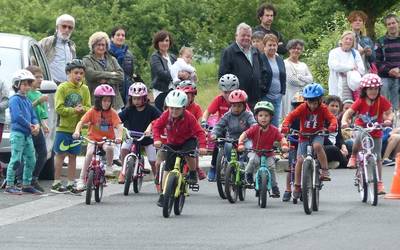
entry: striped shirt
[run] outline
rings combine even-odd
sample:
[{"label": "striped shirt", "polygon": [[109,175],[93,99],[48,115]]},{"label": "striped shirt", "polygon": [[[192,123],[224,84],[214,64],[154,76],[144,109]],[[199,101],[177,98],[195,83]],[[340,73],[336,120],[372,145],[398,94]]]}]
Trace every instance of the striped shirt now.
[{"label": "striped shirt", "polygon": [[376,47],[376,61],[379,71],[379,76],[386,78],[391,78],[388,73],[392,68],[400,67],[400,37],[393,38],[386,36],[379,38]]}]

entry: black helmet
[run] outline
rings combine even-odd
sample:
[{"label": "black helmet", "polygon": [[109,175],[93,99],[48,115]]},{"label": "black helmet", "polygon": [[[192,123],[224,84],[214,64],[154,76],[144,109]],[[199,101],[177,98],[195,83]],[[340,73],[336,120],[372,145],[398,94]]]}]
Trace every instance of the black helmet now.
[{"label": "black helmet", "polygon": [[66,68],[65,69],[66,73],[70,72],[73,69],[78,68],[82,68],[84,71],[86,67],[84,65],[82,60],[78,59],[74,59],[66,64]]}]

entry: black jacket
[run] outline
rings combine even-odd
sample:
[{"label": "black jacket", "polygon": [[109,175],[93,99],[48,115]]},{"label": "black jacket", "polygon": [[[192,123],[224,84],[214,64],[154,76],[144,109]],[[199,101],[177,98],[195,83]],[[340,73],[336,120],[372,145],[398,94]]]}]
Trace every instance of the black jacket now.
[{"label": "black jacket", "polygon": [[[172,82],[172,78],[168,67],[168,63],[166,59],[162,57],[162,56],[158,50],[151,55],[150,61],[151,73],[152,88],[156,89],[163,92],[167,92],[169,84]],[[170,54],[169,55],[171,63],[172,64],[176,61],[176,57],[174,55]]]},{"label": "black jacket", "polygon": [[260,25],[259,25],[255,27],[254,26],[253,33],[257,31],[261,31],[265,33],[266,34],[271,34],[271,33],[278,37],[278,43],[283,43],[278,45],[278,51],[277,49],[278,54],[283,55],[287,53],[286,44],[284,41],[283,37],[281,33],[277,31],[272,29],[270,30],[265,29],[265,28]]},{"label": "black jacket", "polygon": [[[261,85],[262,95],[265,96],[269,91],[271,86],[272,80],[272,69],[270,65],[266,55],[262,54],[261,56],[263,64],[264,69],[265,67],[266,75],[266,81]],[[275,56],[278,65],[279,71],[279,75],[281,87],[281,94],[285,96],[286,90],[286,70],[285,65],[283,59],[279,56]]]},{"label": "black jacket", "polygon": [[223,75],[228,73],[236,75],[238,77],[240,85],[240,89],[244,90],[248,95],[248,101],[251,108],[260,98],[260,87],[262,82],[265,82],[266,78],[266,73],[262,63],[261,56],[259,52],[256,48],[251,47],[252,56],[253,64],[251,65],[249,61],[239,47],[235,41],[223,51],[220,63],[219,72],[219,78]]}]

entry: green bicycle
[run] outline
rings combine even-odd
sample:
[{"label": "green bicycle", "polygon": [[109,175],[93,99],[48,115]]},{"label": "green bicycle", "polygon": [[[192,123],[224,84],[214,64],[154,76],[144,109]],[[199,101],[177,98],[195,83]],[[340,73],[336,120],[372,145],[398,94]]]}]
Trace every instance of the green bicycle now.
[{"label": "green bicycle", "polygon": [[237,152],[238,141],[236,140],[224,138],[225,144],[229,143],[232,145],[232,149],[230,151],[231,157],[230,161],[226,167],[225,172],[225,191],[226,197],[230,203],[235,203],[238,197],[240,201],[244,201],[246,192],[245,183],[245,177],[244,179],[245,173],[244,164],[238,160],[238,150]]}]

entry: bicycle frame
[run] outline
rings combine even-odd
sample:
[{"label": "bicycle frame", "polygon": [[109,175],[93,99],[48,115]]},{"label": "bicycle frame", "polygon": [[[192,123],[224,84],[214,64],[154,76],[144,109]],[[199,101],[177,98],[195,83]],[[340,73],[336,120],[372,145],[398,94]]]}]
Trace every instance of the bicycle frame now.
[{"label": "bicycle frame", "polygon": [[143,157],[141,151],[141,147],[140,142],[146,137],[143,132],[129,131],[127,133],[127,139],[131,141],[133,143],[132,144],[130,148],[130,152],[125,156],[124,160],[124,164],[122,170],[124,171],[123,173],[125,176],[125,173],[129,157],[130,158],[134,158],[135,162],[135,168],[134,166],[133,176],[134,178],[138,176],[143,178],[144,174],[139,171],[139,168],[144,166],[140,166],[141,162],[142,159],[143,161]]},{"label": "bicycle frame", "polygon": [[241,171],[242,171],[240,162],[238,160],[238,155],[236,149],[232,149],[231,152],[231,162],[230,160],[229,164],[233,165],[236,171],[235,180],[235,185],[240,185],[241,183]]},{"label": "bicycle frame", "polygon": [[[267,175],[269,180],[271,180],[271,173],[267,164],[267,157],[263,154],[261,157],[261,163],[259,168],[256,173],[255,180],[255,190],[260,190],[259,185],[260,185],[258,180],[261,173],[266,172]],[[272,181],[268,181],[267,188],[269,190],[273,189],[272,188]]]}]

